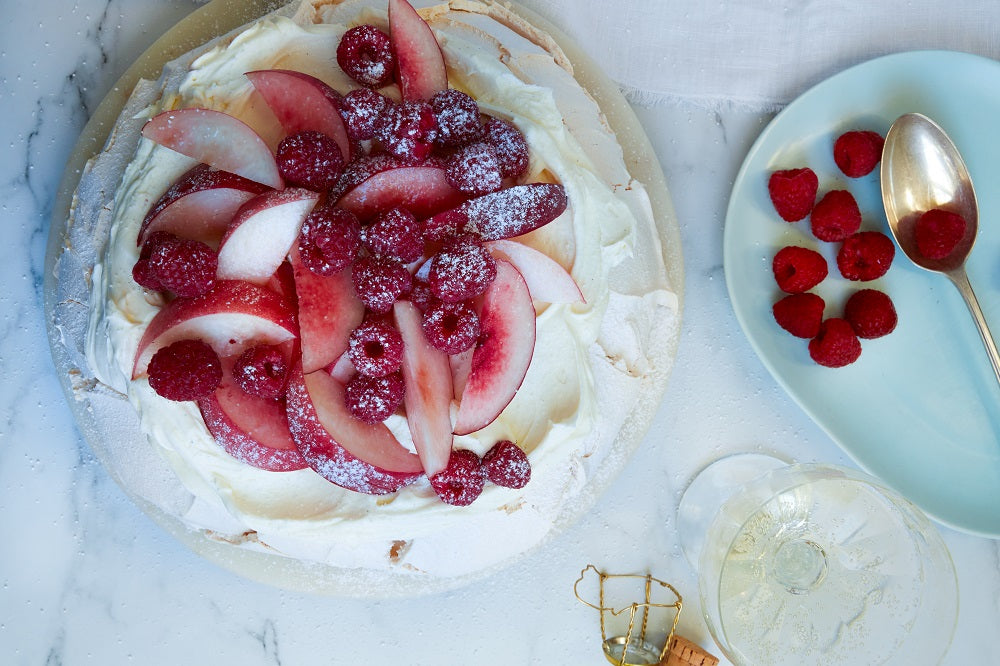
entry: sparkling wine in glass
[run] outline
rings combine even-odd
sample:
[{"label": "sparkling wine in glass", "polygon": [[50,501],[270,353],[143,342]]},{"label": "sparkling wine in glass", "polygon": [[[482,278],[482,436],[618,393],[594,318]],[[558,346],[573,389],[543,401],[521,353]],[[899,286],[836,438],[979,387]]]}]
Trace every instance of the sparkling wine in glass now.
[{"label": "sparkling wine in glass", "polygon": [[950,555],[936,530],[922,512],[877,479],[857,471],[831,465],[813,464],[788,465],[762,455],[735,455],[712,464],[693,481],[679,506],[678,523],[682,545],[699,572],[699,588],[704,618],[717,645],[734,664],[935,664],[945,655],[954,631],[958,600],[956,578]]}]

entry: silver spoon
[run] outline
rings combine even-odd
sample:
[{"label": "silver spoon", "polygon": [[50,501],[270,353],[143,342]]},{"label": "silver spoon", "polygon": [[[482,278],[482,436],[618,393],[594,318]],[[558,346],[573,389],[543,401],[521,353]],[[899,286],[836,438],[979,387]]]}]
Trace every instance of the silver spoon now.
[{"label": "silver spoon", "polygon": [[[922,114],[908,113],[895,120],[887,133],[882,154],[880,175],[883,203],[891,231],[901,249],[918,267],[946,275],[961,293],[972,315],[989,356],[998,381],[1000,383],[1000,355],[966,273],[965,264],[974,244],[978,228],[978,206],[970,175],[957,148],[940,126]],[[945,209],[962,216],[966,222],[965,233],[951,253],[943,259],[929,259],[920,253],[915,243],[914,225],[921,214],[936,208]]]}]

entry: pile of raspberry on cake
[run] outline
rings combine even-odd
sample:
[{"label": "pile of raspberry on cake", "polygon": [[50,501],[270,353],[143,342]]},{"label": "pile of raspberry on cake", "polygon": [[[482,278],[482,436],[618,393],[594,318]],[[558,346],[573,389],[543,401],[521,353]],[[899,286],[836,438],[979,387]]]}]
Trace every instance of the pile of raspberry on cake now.
[{"label": "pile of raspberry on cake", "polygon": [[[402,94],[407,50],[391,44],[401,36],[399,4],[381,0],[296,0],[195,48],[135,87],[102,152],[89,162],[78,187],[60,285],[80,284],[83,322],[73,324],[83,364],[76,394],[96,418],[93,446],[128,493],[150,505],[197,549],[228,562],[247,557],[264,563],[247,574],[271,582],[279,569],[303,585],[296,571],[322,572],[325,587],[368,597],[392,581],[393,594],[449,586],[525,554],[582,515],[610,483],[640,441],[658,405],[676,351],[680,302],[671,281],[680,278],[679,245],[663,246],[658,221],[673,239],[673,224],[658,178],[625,149],[641,132],[623,105],[609,105],[610,118],[573,72],[592,78],[587,63],[565,52],[551,34],[499,2],[416,0],[419,28],[429,25],[436,44],[417,71],[434,72],[443,54],[447,85],[409,101]],[[223,369],[220,385],[204,398],[176,402],[156,393],[142,367],[151,360],[158,348],[189,338],[207,344]],[[336,54],[349,30],[368,25],[387,35],[398,74],[385,86],[371,89],[346,73]],[[332,138],[341,153],[336,184],[300,180],[327,169],[278,167],[281,141],[309,130]],[[157,250],[159,231],[206,244],[215,254],[214,285],[203,295],[179,296],[181,274],[198,290],[196,270],[159,270],[178,247]],[[523,176],[501,176],[499,191],[485,176],[462,180],[456,156],[496,153],[503,169],[523,161]],[[213,150],[232,161],[187,156],[141,133],[218,138]],[[358,418],[383,409],[402,378],[404,400],[386,420],[369,424]],[[353,282],[356,275],[389,275],[363,301]],[[461,352],[474,330],[463,303],[479,318],[479,336]],[[284,147],[293,156],[309,145],[308,134]],[[430,102],[447,88],[451,114]],[[479,128],[479,139],[442,137],[445,126],[449,135]],[[456,300],[462,289],[479,289],[485,270],[486,292]],[[170,229],[189,207],[199,218]],[[159,281],[156,289],[138,285],[136,277]],[[325,150],[316,162],[333,162],[337,153]],[[406,377],[424,378],[412,392]],[[445,115],[480,121],[450,123]],[[356,31],[367,44],[373,30]],[[299,127],[302,115],[317,123]]]},{"label": "pile of raspberry on cake", "polygon": [[[389,34],[368,23],[348,29],[337,47],[337,63],[361,86],[342,95],[313,75],[282,69],[252,71],[246,75],[286,133],[274,153],[250,126],[221,111],[195,107],[162,111],[141,130],[146,138],[199,161],[150,208],[138,233],[139,256],[131,275],[142,288],[162,293],[165,303],[141,335],[132,369],[132,379],[148,377],[150,388],[169,401],[196,401],[208,430],[224,450],[249,465],[276,472],[310,468],[342,488],[369,494],[390,494],[425,474],[440,499],[452,505],[470,505],[488,482],[519,489],[532,475],[526,455],[513,441],[501,440],[483,456],[453,447],[453,437],[477,431],[491,423],[515,396],[531,361],[535,337],[534,301],[582,303],[582,294],[568,271],[544,253],[511,239],[557,220],[569,204],[562,184],[523,181],[531,158],[526,140],[513,124],[482,112],[474,98],[449,86],[443,55],[429,26],[405,0],[389,0]],[[403,446],[383,422],[397,412],[405,415],[415,453]]]}]

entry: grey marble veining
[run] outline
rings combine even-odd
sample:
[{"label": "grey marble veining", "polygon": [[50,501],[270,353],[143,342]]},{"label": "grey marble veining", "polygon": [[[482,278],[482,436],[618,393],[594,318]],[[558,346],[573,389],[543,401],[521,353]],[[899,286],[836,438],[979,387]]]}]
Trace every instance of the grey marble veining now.
[{"label": "grey marble veining", "polygon": [[[328,599],[281,591],[237,578],[192,554],[147,518],[115,484],[79,437],[53,371],[42,316],[42,269],[51,208],[67,157],[91,112],[136,55],[198,3],[191,0],[79,0],[52,7],[38,3],[10,3],[0,25],[0,145],[7,148],[0,170],[0,534],[0,663],[16,665],[141,664],[347,664],[373,661],[414,664],[603,664],[596,613],[575,601],[571,588],[581,568],[591,562],[612,571],[650,570],[675,584],[686,597],[680,632],[708,647],[712,642],[700,617],[695,578],[673,537],[675,504],[693,472],[718,456],[737,450],[775,451],[798,459],[850,464],[843,453],[779,388],[753,353],[730,308],[722,271],[722,230],[728,194],[743,156],[770,116],[731,108],[719,111],[681,102],[636,109],[665,170],[680,224],[686,268],[685,319],[680,351],[668,391],[648,438],[592,513],[523,562],[465,589],[411,600],[379,601]],[[958,628],[945,664],[1000,663],[995,631],[1000,622],[1000,542],[941,529],[960,574],[961,604]]]}]

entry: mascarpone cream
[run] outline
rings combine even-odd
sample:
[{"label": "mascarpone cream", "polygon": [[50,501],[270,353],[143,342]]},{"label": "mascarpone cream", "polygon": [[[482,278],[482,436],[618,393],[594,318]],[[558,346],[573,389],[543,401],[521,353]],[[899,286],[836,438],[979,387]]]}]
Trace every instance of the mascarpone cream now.
[{"label": "mascarpone cream", "polygon": [[[655,405],[669,369],[679,317],[678,302],[667,278],[660,241],[645,188],[628,174],[620,146],[593,99],[573,78],[572,65],[554,41],[500,5],[457,0],[420,9],[437,37],[447,63],[450,85],[472,94],[484,112],[510,120],[524,133],[531,149],[531,171],[525,181],[554,180],[565,186],[570,206],[561,218],[519,240],[546,252],[569,270],[586,298],[586,304],[536,304],[537,343],[529,370],[513,401],[493,423],[476,433],[455,438],[455,446],[483,454],[499,439],[514,439],[528,452],[533,476],[527,487],[516,491],[489,484],[472,506],[457,508],[440,502],[425,478],[389,496],[370,496],[340,489],[308,469],[280,473],[257,470],[227,455],[207,431],[196,404],[171,402],[153,393],[145,379],[130,380],[133,357],[143,331],[163,302],[134,283],[130,271],[138,256],[136,236],[146,211],[194,161],[140,137],[123,173],[110,210],[89,212],[103,222],[88,224],[107,243],[94,264],[86,359],[98,382],[125,396],[139,417],[144,438],[120,444],[122,460],[135,460],[126,447],[153,450],[169,467],[154,474],[158,485],[126,471],[121,477],[129,490],[209,537],[237,547],[324,565],[334,572],[351,572],[373,595],[372,581],[412,580],[417,590],[428,581],[461,579],[490,570],[531,549],[587,506],[640,436],[649,415],[636,415],[637,404],[647,412]],[[169,67],[158,84],[143,83],[121,118],[132,125],[164,109],[198,106],[216,109],[243,119],[274,145],[279,137],[244,72],[261,69],[292,69],[315,75],[343,93],[356,86],[336,65],[336,48],[342,34],[353,25],[373,23],[387,29],[384,0],[311,1],[270,14]],[[114,137],[90,169],[112,161]],[[403,442],[409,435],[399,416],[388,425]],[[173,477],[180,485],[165,492]],[[77,205],[77,217],[91,210]]]}]

